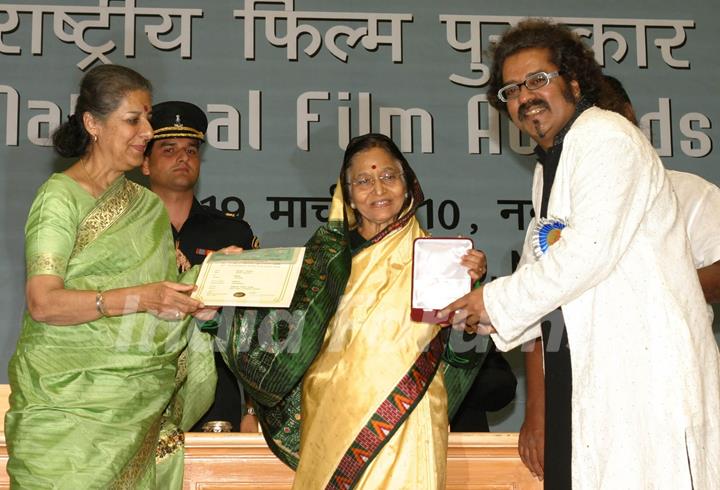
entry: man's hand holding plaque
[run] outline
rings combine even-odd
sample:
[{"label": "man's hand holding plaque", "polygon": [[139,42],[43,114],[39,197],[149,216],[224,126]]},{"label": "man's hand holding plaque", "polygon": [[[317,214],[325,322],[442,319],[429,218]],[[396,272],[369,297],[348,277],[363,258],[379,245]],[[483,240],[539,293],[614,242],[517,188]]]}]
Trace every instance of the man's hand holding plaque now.
[{"label": "man's hand holding plaque", "polygon": [[448,317],[438,318],[435,314],[453,300],[465,294],[471,290],[473,276],[469,272],[469,268],[462,263],[463,257],[471,251],[473,246],[472,240],[465,238],[420,238],[415,240],[413,255],[413,281],[412,285],[411,318],[415,321],[420,321],[434,323],[442,323],[448,321]]}]

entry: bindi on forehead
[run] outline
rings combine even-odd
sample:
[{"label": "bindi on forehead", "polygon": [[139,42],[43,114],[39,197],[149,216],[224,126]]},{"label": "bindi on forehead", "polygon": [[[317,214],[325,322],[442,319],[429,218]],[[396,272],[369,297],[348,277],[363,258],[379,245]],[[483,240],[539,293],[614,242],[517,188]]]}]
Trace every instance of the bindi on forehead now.
[{"label": "bindi on forehead", "polygon": [[378,167],[374,164],[372,164],[371,169],[373,169],[373,170],[377,168]]}]

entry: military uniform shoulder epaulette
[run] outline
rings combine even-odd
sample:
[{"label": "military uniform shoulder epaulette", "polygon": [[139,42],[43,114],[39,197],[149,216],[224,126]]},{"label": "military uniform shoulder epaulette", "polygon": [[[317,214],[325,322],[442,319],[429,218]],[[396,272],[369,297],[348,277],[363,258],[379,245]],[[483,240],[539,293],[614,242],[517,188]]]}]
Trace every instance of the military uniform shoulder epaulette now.
[{"label": "military uniform shoulder epaulette", "polygon": [[206,214],[210,215],[215,218],[224,218],[233,220],[238,221],[243,221],[241,217],[239,217],[238,213],[226,212],[216,209],[207,205],[202,205],[203,210]]},{"label": "military uniform shoulder epaulette", "polygon": [[217,211],[218,215],[219,215],[226,219],[233,221],[237,223],[241,223],[245,225],[249,228],[251,228],[250,227],[249,223],[245,220],[237,213]]},{"label": "military uniform shoulder epaulette", "polygon": [[217,212],[221,214],[225,217],[231,219],[242,221],[242,217],[240,217],[238,213],[226,212],[219,211]]},{"label": "military uniform shoulder epaulette", "polygon": [[243,219],[238,213],[228,212],[218,210],[209,206],[203,205],[204,211],[207,215],[217,220],[231,220],[235,225],[240,225],[241,229],[245,230],[248,240],[251,240],[252,249],[260,248],[259,238],[253,234],[252,229],[248,222]]}]

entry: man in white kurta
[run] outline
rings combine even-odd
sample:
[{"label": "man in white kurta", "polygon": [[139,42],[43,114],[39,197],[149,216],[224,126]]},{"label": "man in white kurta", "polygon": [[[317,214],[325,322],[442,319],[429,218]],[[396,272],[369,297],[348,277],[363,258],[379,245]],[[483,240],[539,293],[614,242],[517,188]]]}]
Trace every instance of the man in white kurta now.
[{"label": "man in white kurta", "polygon": [[[582,82],[553,74],[571,71],[552,62],[551,47],[522,48],[508,54],[496,76],[516,91],[508,92],[507,111],[514,122],[544,149],[552,148],[554,138],[569,122],[547,204],[547,217],[566,224],[558,240],[537,257],[532,252],[535,229],[530,228],[520,266],[512,275],[499,278],[449,305],[441,314],[456,310],[456,316],[478,326],[480,333],[491,333],[499,349],[506,350],[539,336],[538,320],[558,307],[562,307],[571,354],[572,487],[577,489],[716,488],[720,480],[720,360],[685,232],[685,224],[664,167],[646,137],[621,115],[592,107],[575,117],[564,105],[582,99]],[[544,167],[537,165],[533,186],[533,206],[540,210]],[[544,73],[543,86],[532,79],[539,73]],[[545,29],[539,21],[533,29]]]},{"label": "man in white kurta", "polygon": [[[701,281],[703,292],[708,303],[718,303],[720,299],[717,291],[720,290],[720,188],[697,175],[679,171],[667,170],[667,174],[677,198],[681,214],[686,224],[686,232],[690,241],[693,261]],[[540,398],[538,406],[526,407],[526,417],[520,436],[522,441],[522,430],[535,430],[539,427],[544,433],[542,422],[545,415],[541,347],[536,347],[536,351],[526,353],[526,371],[538,369],[540,380],[531,377],[534,373],[528,373],[528,396],[534,390]],[[536,434],[528,434],[523,448],[519,442],[520,453],[525,455],[524,461],[530,470],[542,475],[543,440],[532,439]],[[713,319],[713,307],[709,304],[707,308],[711,323]],[[537,417],[541,418],[538,426]],[[535,385],[530,386],[532,379]],[[533,403],[538,404],[537,398]],[[532,256],[528,247],[529,256]]]},{"label": "man in white kurta", "polygon": [[[720,303],[720,188],[712,183],[694,174],[669,170],[667,172],[677,197],[682,214],[686,219],[687,233],[690,241],[694,263],[700,277],[707,303],[712,304]],[[712,322],[713,310],[710,306],[708,310]]]},{"label": "man in white kurta", "polygon": [[[713,308],[709,304],[720,303],[720,188],[699,176],[690,173],[668,170],[667,173],[677,198],[681,214],[686,222],[686,230],[691,246],[693,261],[697,271],[706,301],[711,323],[713,318]],[[533,474],[541,479],[544,475],[543,461],[545,440],[545,390],[544,381],[543,351],[543,339],[538,339],[533,345],[534,349],[525,353],[525,361],[527,392],[525,419],[521,428],[518,443],[518,448],[524,463]],[[613,77],[603,75],[609,89],[598,102],[598,106],[617,112],[634,124],[638,124],[632,104],[621,82]],[[553,454],[553,464],[557,452],[550,449]]]}]

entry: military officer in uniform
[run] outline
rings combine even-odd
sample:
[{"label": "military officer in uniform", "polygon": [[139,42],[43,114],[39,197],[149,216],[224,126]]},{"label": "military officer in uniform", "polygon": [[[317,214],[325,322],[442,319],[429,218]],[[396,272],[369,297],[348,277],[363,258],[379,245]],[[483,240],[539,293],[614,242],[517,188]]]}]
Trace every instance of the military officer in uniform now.
[{"label": "military officer in uniform", "polygon": [[[208,253],[232,245],[246,249],[258,248],[258,241],[247,222],[233,213],[224,213],[199,203],[194,194],[194,189],[199,177],[201,160],[200,148],[204,140],[208,122],[205,113],[196,105],[181,101],[168,101],[153,106],[151,125],[155,134],[146,149],[142,171],[149,179],[151,189],[163,200],[169,215],[176,247],[176,256],[179,269],[183,271],[202,262]],[[236,378],[225,364],[220,354],[216,352],[215,356],[218,379],[215,401],[208,413],[193,427],[192,431],[201,431],[206,422],[219,420],[231,422],[233,430],[248,430],[258,429],[252,408],[248,408],[248,416],[243,417],[241,413],[242,397]]]}]

